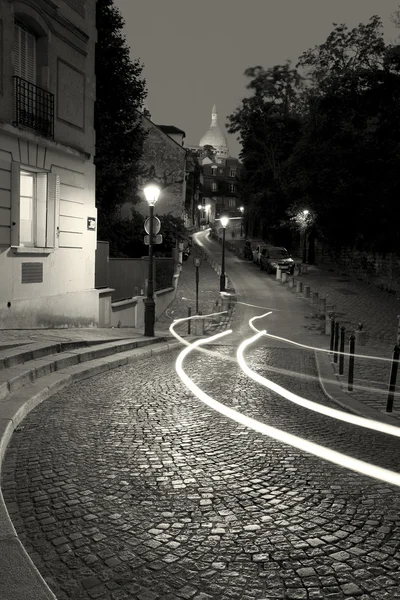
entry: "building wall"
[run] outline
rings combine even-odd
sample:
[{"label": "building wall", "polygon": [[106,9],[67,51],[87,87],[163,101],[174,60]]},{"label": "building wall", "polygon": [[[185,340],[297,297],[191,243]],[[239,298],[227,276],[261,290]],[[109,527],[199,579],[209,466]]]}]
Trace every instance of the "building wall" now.
[{"label": "building wall", "polygon": [[[185,173],[186,167],[186,149],[179,145],[168,135],[163,132],[147,118],[143,118],[143,126],[149,132],[144,144],[142,163],[144,170],[144,175],[139,185],[139,190],[151,174],[154,166],[155,179],[162,189],[155,207],[155,214],[170,214],[175,217],[184,219],[184,207],[186,191]],[[140,202],[133,207],[144,216],[148,216],[149,208],[142,191],[139,191]],[[132,203],[127,203],[121,207],[121,218],[130,217]]]},{"label": "building wall", "polygon": [[[31,0],[27,4],[18,1],[0,0],[1,16],[0,28],[3,62],[0,72],[0,205],[0,271],[2,278],[0,289],[0,328],[22,327],[95,326],[98,322],[98,293],[94,288],[94,273],[96,242],[96,230],[88,227],[88,218],[96,221],[95,196],[95,169],[93,163],[95,137],[93,123],[95,93],[94,52],[96,39],[95,20],[95,0],[60,0],[58,9],[43,0]],[[36,86],[54,94],[54,138],[44,137],[37,129],[15,124],[15,96],[13,80],[14,68],[12,53],[15,17],[27,24],[37,35],[37,71]],[[20,243],[16,218],[20,199],[18,171],[23,169],[47,175],[47,204],[45,208],[43,240],[29,247]]]}]

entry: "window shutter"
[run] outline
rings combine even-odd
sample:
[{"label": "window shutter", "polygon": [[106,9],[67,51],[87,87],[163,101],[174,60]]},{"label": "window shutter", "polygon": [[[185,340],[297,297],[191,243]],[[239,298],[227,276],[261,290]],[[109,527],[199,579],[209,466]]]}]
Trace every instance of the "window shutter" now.
[{"label": "window shutter", "polygon": [[36,83],[36,38],[30,33],[25,31],[26,41],[26,74],[25,79],[34,84]]},{"label": "window shutter", "polygon": [[35,36],[15,23],[14,28],[14,75],[18,76],[34,84],[36,81],[36,40]]},{"label": "window shutter", "polygon": [[21,29],[18,25],[14,25],[14,46],[13,50],[14,66],[14,75],[21,77]]},{"label": "window shutter", "polygon": [[56,219],[59,213],[60,191],[60,176],[55,174],[51,173],[48,174],[47,189],[47,213],[46,236],[46,242],[45,246],[51,248],[55,247]]},{"label": "window shutter", "polygon": [[47,173],[37,173],[36,178],[36,214],[35,218],[36,222],[36,235],[35,246],[43,248],[46,244],[46,229],[47,185]]},{"label": "window shutter", "polygon": [[12,162],[11,165],[11,246],[20,246],[20,163]]}]

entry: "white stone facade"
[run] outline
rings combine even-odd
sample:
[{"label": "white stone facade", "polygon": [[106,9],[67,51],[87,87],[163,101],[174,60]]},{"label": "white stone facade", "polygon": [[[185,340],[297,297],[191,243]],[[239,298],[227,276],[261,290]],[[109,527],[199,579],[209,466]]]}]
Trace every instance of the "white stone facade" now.
[{"label": "white stone facade", "polygon": [[95,171],[93,160],[95,149],[95,136],[93,124],[95,93],[94,57],[96,37],[95,20],[95,0],[0,0],[0,38],[2,62],[0,71],[0,328],[15,328],[97,326],[99,309],[98,293],[94,288],[96,238]]}]

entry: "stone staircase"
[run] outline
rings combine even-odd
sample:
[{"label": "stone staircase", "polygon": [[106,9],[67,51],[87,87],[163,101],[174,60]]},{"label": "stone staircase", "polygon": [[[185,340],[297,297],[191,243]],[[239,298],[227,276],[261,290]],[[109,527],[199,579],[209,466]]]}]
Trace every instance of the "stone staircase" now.
[{"label": "stone staircase", "polygon": [[[105,339],[52,342],[23,342],[2,344],[0,348],[0,476],[2,462],[9,442],[14,431],[22,420],[33,408],[59,390],[72,383],[139,360],[178,347],[179,343],[166,336],[154,338],[137,336],[131,339]],[[54,596],[42,578],[29,557],[19,539],[9,516],[0,489],[0,600],[54,600]]]}]

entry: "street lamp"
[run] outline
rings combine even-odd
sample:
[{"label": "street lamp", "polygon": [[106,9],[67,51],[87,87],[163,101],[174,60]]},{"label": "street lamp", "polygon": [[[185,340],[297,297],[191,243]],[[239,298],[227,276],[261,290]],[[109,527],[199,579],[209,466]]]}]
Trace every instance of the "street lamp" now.
[{"label": "street lamp", "polygon": [[244,208],[242,205],[239,209],[241,212],[241,228],[240,235],[242,238],[243,234],[243,216]]},{"label": "street lamp", "polygon": [[210,222],[210,217],[211,205],[209,204],[206,205],[207,215],[207,224],[211,223]]},{"label": "street lamp", "polygon": [[201,218],[201,213],[203,206],[204,205],[200,204],[198,206],[199,213],[198,214],[198,227],[200,230]]},{"label": "street lamp", "polygon": [[309,210],[305,208],[302,212],[302,218],[304,226],[303,231],[303,236],[304,234],[303,241],[303,259],[302,261],[305,265],[307,262],[307,218],[309,214]]},{"label": "street lamp", "polygon": [[220,220],[221,225],[223,229],[222,240],[222,260],[221,264],[220,287],[220,292],[225,291],[225,234],[226,226],[227,228],[229,222],[229,218],[225,216],[223,216]]},{"label": "street lamp", "polygon": [[149,265],[147,291],[147,296],[144,300],[144,336],[154,337],[155,311],[155,306],[153,284],[153,242],[154,220],[154,206],[160,194],[160,188],[154,184],[148,184],[144,189],[144,193],[149,206],[150,213],[149,232]]}]

